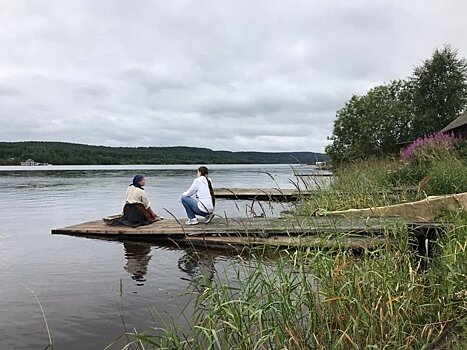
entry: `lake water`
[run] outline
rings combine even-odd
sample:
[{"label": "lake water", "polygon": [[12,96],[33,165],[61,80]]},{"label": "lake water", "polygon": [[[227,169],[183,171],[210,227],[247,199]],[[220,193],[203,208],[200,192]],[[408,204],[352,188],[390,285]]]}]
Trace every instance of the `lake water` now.
[{"label": "lake water", "polygon": [[[128,329],[143,331],[155,325],[148,311],[148,306],[168,319],[173,316],[176,320],[188,297],[175,297],[185,291],[193,278],[203,270],[209,269],[212,273],[227,268],[237,257],[222,251],[197,251],[197,261],[189,258],[193,252],[167,245],[99,240],[49,234],[51,229],[97,219],[121,211],[125,191],[135,173],[143,173],[147,180],[146,190],[152,202],[153,209],[162,216],[170,216],[163,208],[180,217],[184,217],[184,211],[177,199],[180,194],[188,188],[195,176],[195,166],[176,165],[172,166],[98,166],[0,167],[0,349],[43,349],[48,343],[47,333],[40,308],[29,288],[38,296],[46,314],[55,349],[102,349],[125,331],[119,312],[123,301],[124,320]],[[291,180],[295,180],[291,167],[286,165],[212,165],[210,174],[216,187],[270,187],[293,188]],[[246,216],[250,211],[250,202],[218,200],[216,212],[230,216]],[[278,215],[285,207],[281,205],[273,207],[255,205],[254,210],[258,213],[265,209],[267,215]],[[122,287],[122,295],[120,298],[120,282]]]}]

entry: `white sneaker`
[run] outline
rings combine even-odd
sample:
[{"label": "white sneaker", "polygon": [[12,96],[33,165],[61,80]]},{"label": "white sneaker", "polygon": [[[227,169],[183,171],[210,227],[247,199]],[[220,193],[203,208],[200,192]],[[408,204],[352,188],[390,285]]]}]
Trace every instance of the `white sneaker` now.
[{"label": "white sneaker", "polygon": [[186,225],[194,225],[198,224],[198,222],[197,218],[193,218],[195,219],[190,219],[185,222]]},{"label": "white sneaker", "polygon": [[210,214],[205,217],[205,221],[204,222],[205,224],[209,224],[211,222],[215,215],[216,214],[212,213]]}]

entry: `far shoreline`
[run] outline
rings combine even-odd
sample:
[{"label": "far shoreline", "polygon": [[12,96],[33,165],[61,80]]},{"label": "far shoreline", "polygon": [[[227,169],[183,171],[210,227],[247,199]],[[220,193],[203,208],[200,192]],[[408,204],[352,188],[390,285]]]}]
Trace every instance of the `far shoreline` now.
[{"label": "far shoreline", "polygon": [[235,164],[229,163],[214,163],[210,164],[200,163],[195,163],[191,164],[98,164],[57,165],[39,166],[4,165],[0,165],[0,171],[43,171],[72,170],[159,170],[157,169],[166,170],[174,169],[185,170],[189,170],[194,169],[201,164],[207,165],[209,167],[214,170],[221,168],[252,168],[265,167],[269,168],[276,167],[288,167],[293,168],[302,167],[315,168],[316,165],[303,164],[297,163],[239,163]]}]

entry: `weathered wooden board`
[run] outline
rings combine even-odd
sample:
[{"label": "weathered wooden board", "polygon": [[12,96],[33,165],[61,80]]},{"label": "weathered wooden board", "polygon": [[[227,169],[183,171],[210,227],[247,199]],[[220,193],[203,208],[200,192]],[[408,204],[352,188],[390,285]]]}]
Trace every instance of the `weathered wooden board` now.
[{"label": "weathered wooden board", "polygon": [[333,177],[336,176],[332,173],[296,173],[295,176],[300,177]]},{"label": "weathered wooden board", "polygon": [[259,200],[267,200],[290,201],[294,201],[299,199],[303,197],[310,196],[319,192],[318,191],[306,190],[289,189],[267,188],[260,189],[254,188],[247,189],[243,188],[218,188],[214,190],[216,198],[231,199],[246,199],[250,200],[254,199]]},{"label": "weathered wooden board", "polygon": [[379,216],[384,217],[393,216],[397,216],[409,221],[414,220],[421,222],[431,222],[441,215],[444,212],[448,210],[457,211],[459,210],[467,212],[467,192],[462,193],[437,196],[431,196],[419,201],[403,203],[385,206],[361,209],[352,209],[340,211],[333,211],[325,213],[327,216],[342,217],[358,217]]},{"label": "weathered wooden board", "polygon": [[95,238],[118,239],[129,239],[149,241],[171,242],[175,244],[186,245],[197,245],[215,247],[261,246],[302,247],[337,247],[350,249],[373,248],[383,245],[387,239],[384,234],[392,224],[406,224],[409,230],[423,232],[443,226],[435,222],[411,223],[401,222],[399,218],[347,218],[325,217],[277,218],[225,218],[217,217],[209,224],[202,223],[192,226],[183,225],[184,219],[167,219],[145,226],[134,228],[123,226],[108,226],[102,220],[94,221],[52,230],[52,234],[62,234]]},{"label": "weathered wooden board", "polygon": [[193,245],[209,247],[224,246],[276,246],[293,248],[296,247],[310,247],[360,249],[367,248],[367,249],[380,247],[386,243],[386,239],[382,237],[375,237],[352,235],[336,235],[324,238],[316,236],[276,236],[265,238],[258,237],[218,236],[187,236],[181,239],[173,239],[176,243],[188,245]]},{"label": "weathered wooden board", "polygon": [[72,234],[77,235],[81,234],[126,235],[163,235],[167,236],[178,235],[189,235],[218,234],[236,236],[249,236],[295,235],[324,233],[349,232],[360,233],[381,232],[381,224],[379,220],[324,218],[316,217],[283,219],[277,218],[226,218],[217,217],[208,225],[201,222],[197,225],[188,226],[184,224],[185,219],[167,219],[145,226],[135,228],[124,226],[108,226],[102,220],[94,221],[52,230],[52,234]]},{"label": "weathered wooden board", "polygon": [[[307,197],[318,195],[323,192],[319,190],[309,190],[305,189],[301,190],[293,189],[265,188],[218,188],[214,190],[216,198],[229,199],[265,200],[286,201],[295,201]],[[396,187],[392,189],[384,191],[375,191],[372,193],[379,194],[397,193],[406,192],[416,192],[418,188],[414,187],[410,187],[404,188]],[[345,192],[333,193],[336,194],[346,194]]]}]

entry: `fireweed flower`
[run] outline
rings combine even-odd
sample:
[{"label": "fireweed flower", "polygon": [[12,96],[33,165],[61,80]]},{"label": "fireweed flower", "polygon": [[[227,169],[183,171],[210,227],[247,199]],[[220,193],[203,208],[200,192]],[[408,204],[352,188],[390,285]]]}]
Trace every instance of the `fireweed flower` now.
[{"label": "fireweed flower", "polygon": [[448,150],[449,151],[453,149],[458,141],[454,133],[443,133],[440,132],[418,138],[412,143],[401,151],[400,158],[401,160],[406,161],[410,160],[414,155],[414,154],[424,150],[431,151],[444,150],[444,151]]}]

